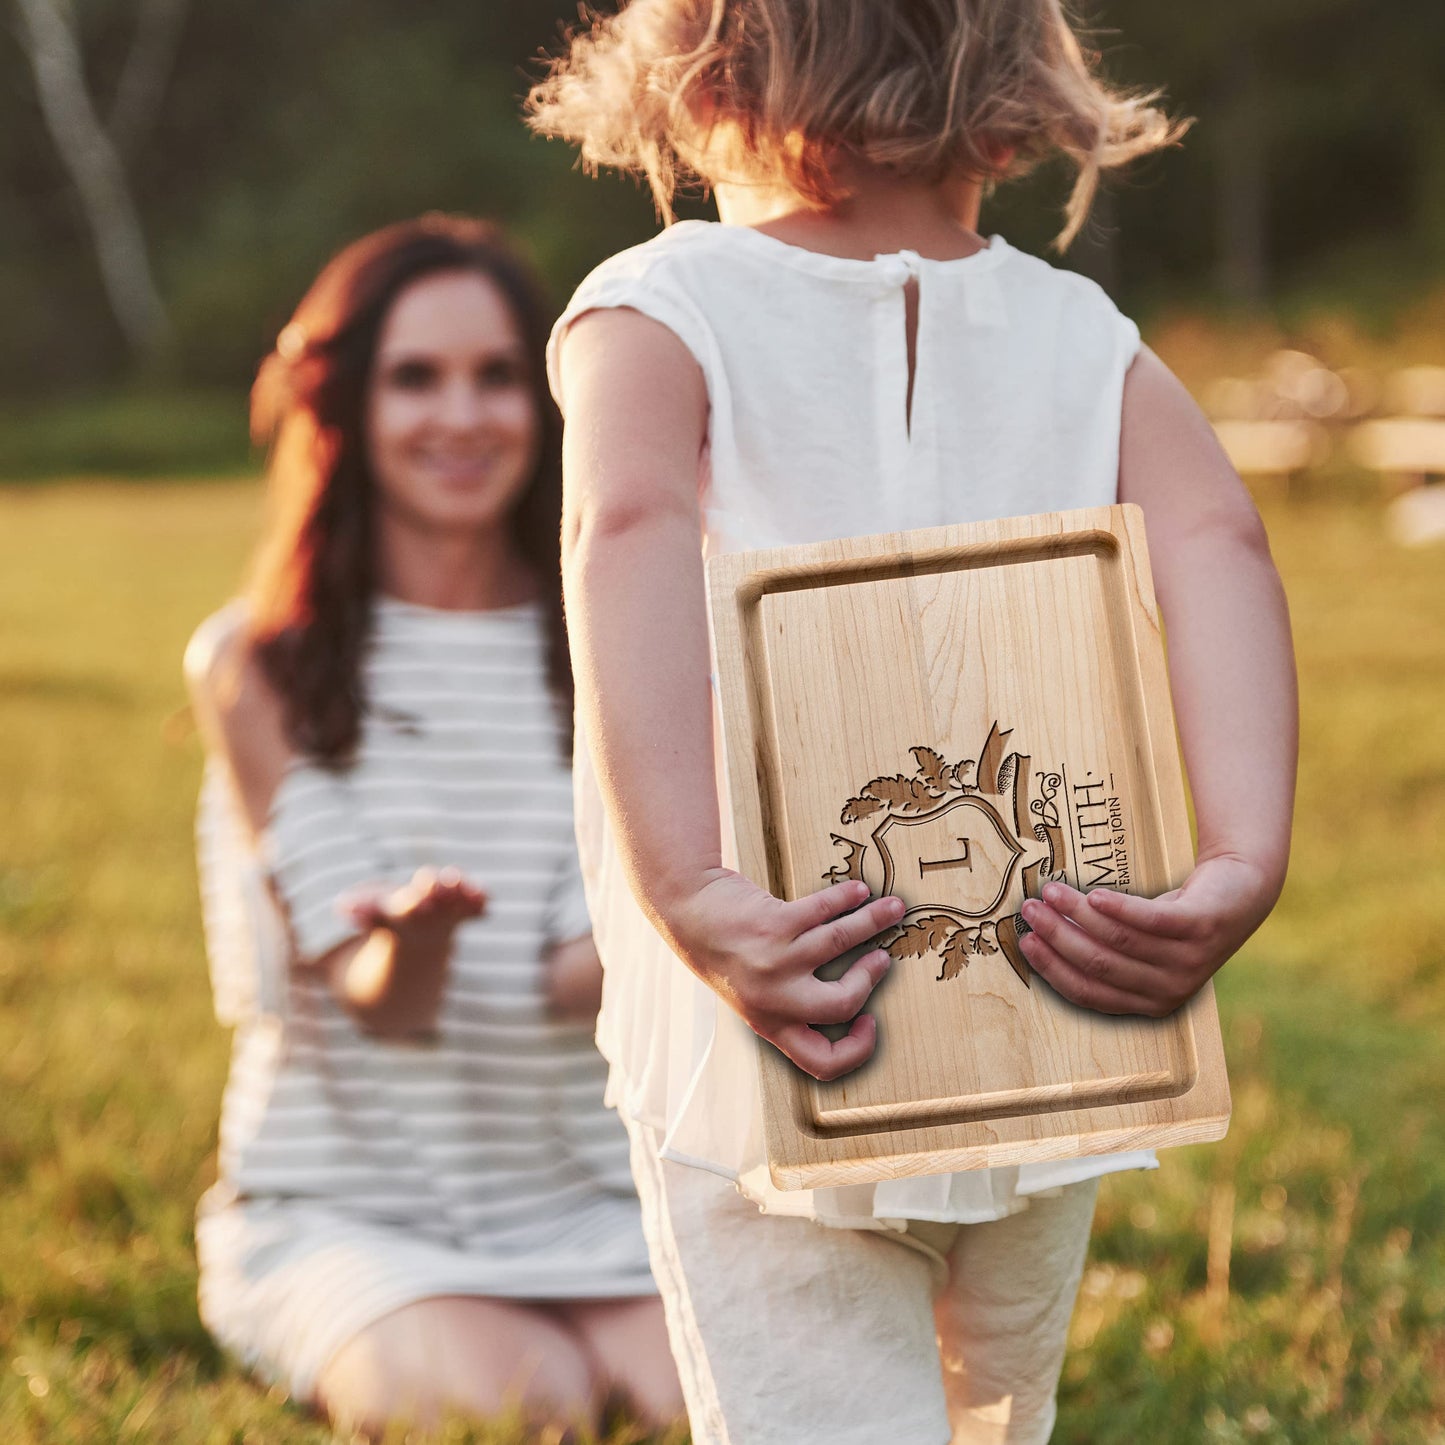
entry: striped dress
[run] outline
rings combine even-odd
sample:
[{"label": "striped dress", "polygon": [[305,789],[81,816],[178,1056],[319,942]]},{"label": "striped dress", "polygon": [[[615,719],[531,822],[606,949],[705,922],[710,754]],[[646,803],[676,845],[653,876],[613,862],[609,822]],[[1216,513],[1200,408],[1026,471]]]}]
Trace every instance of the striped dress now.
[{"label": "striped dress", "polygon": [[[424,1297],[459,1294],[541,1300],[654,1294],[621,1124],[602,1103],[606,1069],[587,1025],[554,1021],[545,1008],[542,959],[549,944],[590,931],[573,841],[570,783],[546,680],[544,618],[536,604],[479,613],[444,612],[380,598],[364,676],[368,706],[356,763],[342,774],[295,763],[280,784],[258,854],[249,844],[223,769],[212,759],[203,779],[197,849],[217,1015],[236,1030],[220,1129],[219,1181],[201,1203],[197,1229],[202,1317],[220,1342],[260,1373],[306,1399],[334,1350],[379,1316]],[[436,1036],[423,1043],[381,1041],[360,1032],[335,1000],[322,974],[305,966],[356,932],[337,912],[338,896],[377,879],[400,885],[419,867],[454,865],[489,894],[486,914],[457,930]]]}]

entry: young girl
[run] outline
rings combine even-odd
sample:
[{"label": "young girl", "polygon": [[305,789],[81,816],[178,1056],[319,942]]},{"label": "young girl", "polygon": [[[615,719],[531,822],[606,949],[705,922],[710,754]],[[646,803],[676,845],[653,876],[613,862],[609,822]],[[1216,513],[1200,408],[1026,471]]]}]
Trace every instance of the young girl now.
[{"label": "young girl", "polygon": [[[1094,75],[1055,0],[638,0],[579,38],[531,100],[535,128],[580,142],[586,160],[646,172],[664,208],[680,173],[713,187],[723,223],[683,223],[603,264],[585,281],[554,331],[550,375],[565,415],[564,579],[579,688],[578,823],[584,874],[606,977],[598,1038],[611,1064],[609,1095],[628,1121],[648,1238],[698,1445],[875,1445],[1047,1440],[1074,1293],[1085,1254],[1097,1175],[1156,1163],[1143,1153],[789,1194],[771,1188],[763,1161],[752,1030],[820,1079],[861,1065],[877,1043],[866,1001],[888,965],[876,949],[830,983],[814,970],[895,922],[903,904],[846,882],[785,903],[730,870],[717,782],[702,564],[705,554],[1130,500],[1144,507],[1199,828],[1199,864],[1182,887],[1154,901],[1052,885],[1026,909],[1030,963],[1064,997],[1105,1012],[1165,1015],[1193,995],[1267,915],[1285,875],[1295,749],[1293,670],[1284,601],[1258,517],[1198,409],[1096,286],[976,233],[982,187],[1059,151],[1078,167],[1065,237],[1082,224],[1100,171],[1168,143],[1178,134],[1146,98],[1114,92]],[[835,1043],[812,1026],[853,1021]]]},{"label": "young girl", "polygon": [[218,1010],[237,1030],[221,1128],[220,1180],[203,1202],[197,1228],[202,1316],[220,1341],[252,1367],[343,1422],[372,1427],[454,1411],[490,1415],[516,1400],[532,1415],[592,1416],[603,1392],[615,1386],[657,1424],[682,1413],[618,1123],[602,1106],[602,1065],[589,1038],[600,977],[577,871],[567,761],[571,687],[559,607],[560,429],[542,374],[548,313],[527,270],[483,221],[435,215],[386,228],[347,247],[322,273],[262,367],[253,399],[257,431],[277,438],[271,469],[273,511],[251,595],[201,626],[186,662],[209,753],[200,820],[202,879]]}]

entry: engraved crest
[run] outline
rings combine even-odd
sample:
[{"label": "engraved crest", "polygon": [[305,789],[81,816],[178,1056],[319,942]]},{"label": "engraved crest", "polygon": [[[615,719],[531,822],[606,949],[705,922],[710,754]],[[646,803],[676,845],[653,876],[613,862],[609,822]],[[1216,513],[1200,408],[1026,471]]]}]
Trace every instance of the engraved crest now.
[{"label": "engraved crest", "polygon": [[[995,721],[977,759],[950,763],[933,748],[921,745],[910,750],[918,766],[915,774],[875,777],[841,807],[840,821],[844,826],[873,821],[866,841],[836,833],[829,836],[843,857],[822,876],[827,880],[862,879],[875,894],[895,894],[907,904],[902,921],[882,944],[895,960],[935,956],[940,964],[939,981],[956,977],[973,957],[1002,953],[1025,986],[1030,986],[1030,969],[1017,943],[1027,926],[1017,909],[1024,896],[1037,896],[1047,878],[1063,876],[1063,841],[1052,804],[1058,779],[1051,773],[1030,774],[1030,757],[1005,749],[1012,731],[1001,731]],[[1041,797],[1030,797],[1030,779],[1037,776]]]}]

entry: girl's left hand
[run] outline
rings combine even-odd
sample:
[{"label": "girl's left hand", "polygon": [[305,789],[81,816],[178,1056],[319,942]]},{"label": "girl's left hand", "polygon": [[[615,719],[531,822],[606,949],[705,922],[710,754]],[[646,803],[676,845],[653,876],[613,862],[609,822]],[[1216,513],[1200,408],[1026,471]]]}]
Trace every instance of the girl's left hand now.
[{"label": "girl's left hand", "polygon": [[1022,936],[1020,946],[1031,966],[1063,997],[1082,1007],[1105,1013],[1164,1017],[1186,1003],[1241,946],[1268,914],[1280,890],[1260,867],[1240,857],[1221,855],[1201,860],[1182,886],[1151,900],[1101,888],[1085,894],[1058,882],[1045,885],[1042,900],[1026,900],[1020,912],[1033,931]]}]

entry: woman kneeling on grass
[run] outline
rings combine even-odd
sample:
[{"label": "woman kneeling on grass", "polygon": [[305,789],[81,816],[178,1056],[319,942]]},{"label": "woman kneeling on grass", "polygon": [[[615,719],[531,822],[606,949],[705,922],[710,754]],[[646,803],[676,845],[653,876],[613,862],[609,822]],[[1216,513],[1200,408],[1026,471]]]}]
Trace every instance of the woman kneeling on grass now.
[{"label": "woman kneeling on grass", "polygon": [[546,391],[542,353],[548,319],[531,276],[484,222],[432,216],[379,231],[347,248],[323,271],[262,367],[252,400],[256,433],[273,440],[272,511],[249,596],[203,623],[187,654],[187,673],[209,750],[198,838],[217,1011],[237,1029],[221,1127],[220,1180],[202,1202],[197,1231],[202,1316],[219,1341],[258,1372],[351,1426],[520,1409],[534,1419],[595,1421],[601,1397],[615,1389],[649,1426],[671,1421],[682,1409],[627,1165],[625,1133],[602,1104],[604,1068],[590,1038],[601,982],[576,863],[567,762],[571,692],[559,597],[559,422]]}]

